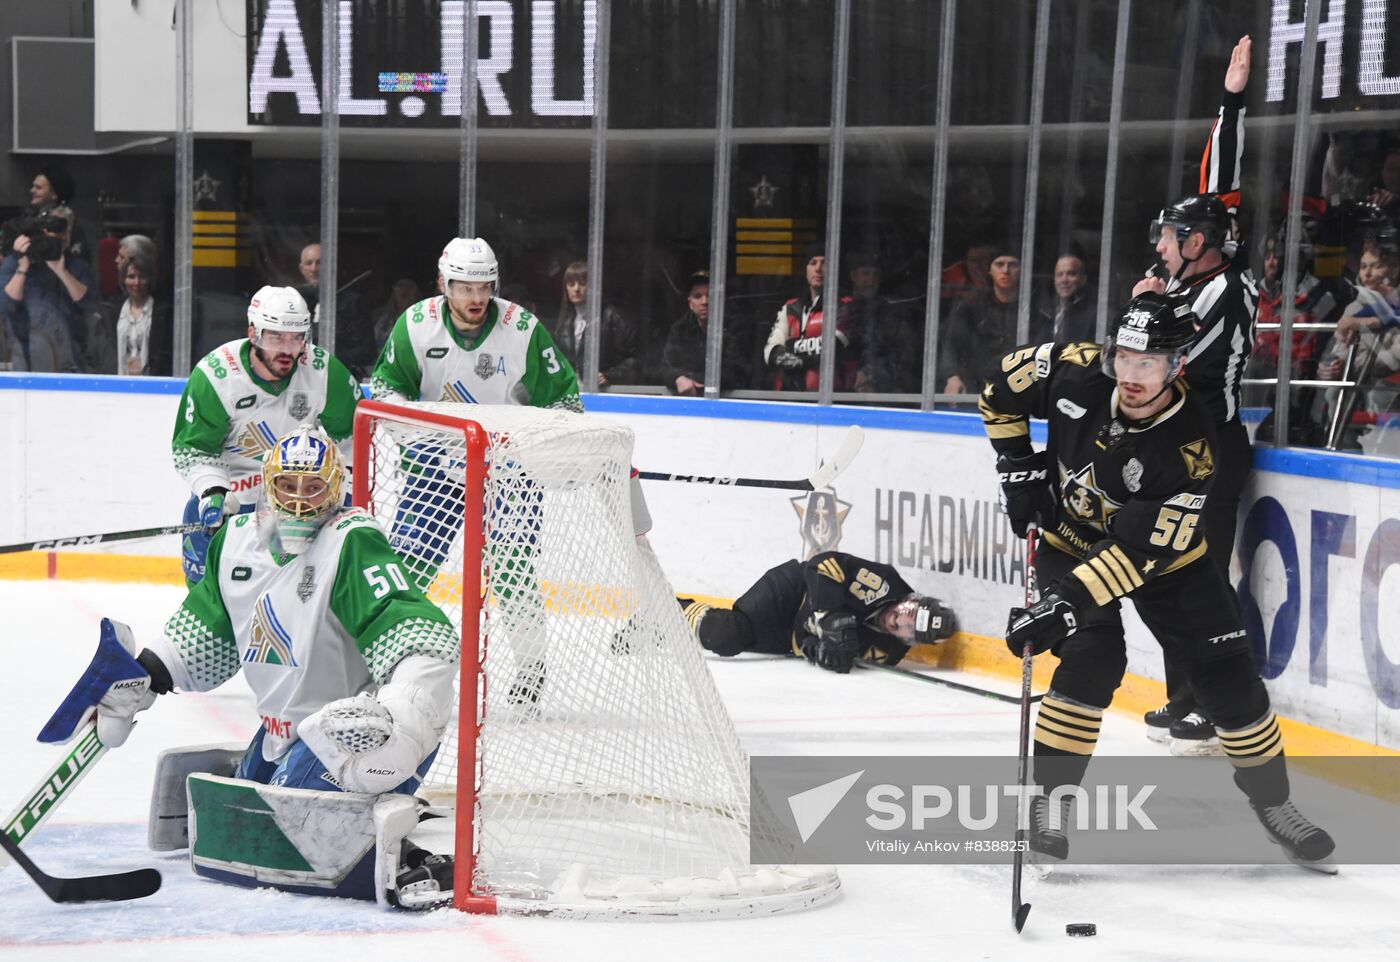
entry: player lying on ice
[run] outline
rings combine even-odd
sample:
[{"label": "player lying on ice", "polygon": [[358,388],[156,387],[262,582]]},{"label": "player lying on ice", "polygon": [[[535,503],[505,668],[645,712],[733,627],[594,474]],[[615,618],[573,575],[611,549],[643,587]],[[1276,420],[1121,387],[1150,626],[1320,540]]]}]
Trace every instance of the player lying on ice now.
[{"label": "player lying on ice", "polygon": [[209,546],[206,577],[192,588],[163,631],[138,653],[130,628],[104,618],[97,657],[41,735],[46,742],[70,739],[96,708],[98,736],[109,748],[124,744],[139,712],[170,691],[210,691],[243,670],[263,724],[246,749],[201,747],[162,754],[151,811],[151,845],[159,850],[190,846],[195,873],[227,882],[421,907],[443,901],[451,885],[451,858],[427,855],[403,839],[418,820],[419,804],[412,796],[434,758],[452,707],[460,641],[450,622],[406,577],[382,530],[367,513],[343,505],[344,468],[333,441],[317,428],[305,426],[279,439],[263,463],[263,498],[256,513],[235,516],[215,534]]},{"label": "player lying on ice", "polygon": [[848,674],[857,657],[888,665],[898,664],[914,643],[933,644],[951,636],[956,629],[955,614],[935,598],[914,592],[893,567],[839,552],[824,552],[805,562],[792,559],[768,571],[727,610],[679,598],[686,620],[706,649],[724,657],[746,652],[799,655],[824,669]]}]

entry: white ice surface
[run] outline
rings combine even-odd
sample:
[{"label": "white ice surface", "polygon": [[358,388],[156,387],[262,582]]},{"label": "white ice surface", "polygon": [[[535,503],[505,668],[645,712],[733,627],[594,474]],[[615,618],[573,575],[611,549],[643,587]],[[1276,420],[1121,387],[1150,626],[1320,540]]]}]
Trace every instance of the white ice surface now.
[{"label": "white ice surface", "polygon": [[[126,903],[55,906],[12,865],[0,873],[0,959],[122,959],[274,960],[584,960],[855,959],[871,962],[945,959],[1208,960],[1347,960],[1400,958],[1400,866],[1348,866],[1332,879],[1291,867],[1092,867],[1026,879],[1024,895],[1034,907],[1023,935],[1010,926],[1010,866],[843,866],[843,894],[825,908],[783,917],[720,922],[647,924],[466,917],[449,911],[420,916],[382,911],[367,904],[231,888],[192,876],[183,855],[156,855],[145,848],[145,817],[156,752],[174,745],[248,739],[258,724],[247,690],[236,680],[215,694],[165,697],[141,721],[126,746],[109,754],[25,849],[51,874],[81,875],[155,865],[164,874],[164,887],[152,898]],[[754,754],[1012,754],[1016,749],[1017,707],[880,672],[837,676],[792,660],[710,661],[746,748]],[[91,656],[102,614],[131,623],[139,640],[158,630],[182,595],[176,588],[50,582],[0,583],[6,669],[0,676],[0,713],[7,735],[2,806],[7,812],[56,760],[58,749],[38,744],[33,737]],[[1137,720],[1109,713],[1099,745],[1106,754],[1151,753]],[[1067,938],[1064,925],[1095,921],[1097,938]],[[956,675],[987,687],[996,681]]]}]

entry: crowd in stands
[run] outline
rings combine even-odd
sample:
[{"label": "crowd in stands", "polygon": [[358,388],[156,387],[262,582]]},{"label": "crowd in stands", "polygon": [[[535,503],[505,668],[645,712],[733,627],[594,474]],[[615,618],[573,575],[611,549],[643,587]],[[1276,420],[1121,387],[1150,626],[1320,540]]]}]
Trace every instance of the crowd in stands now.
[{"label": "crowd in stands", "polygon": [[[1400,137],[1333,134],[1315,164],[1320,174],[1304,204],[1304,235],[1295,254],[1294,329],[1288,355],[1293,388],[1288,441],[1293,444],[1355,448],[1400,406],[1400,254],[1395,220],[1400,214]],[[24,209],[0,230],[0,370],[166,376],[172,372],[171,256],[145,235],[103,236],[73,214],[74,179],[56,164],[35,173]],[[1098,329],[1096,257],[1068,248],[1034,266],[1031,304],[1023,311],[1019,239],[988,238],[986,230],[959,248],[955,261],[942,269],[934,389],[942,399],[976,395],[987,363],[1019,342],[1094,340]],[[923,388],[927,308],[923,296],[889,297],[883,292],[889,251],[860,241],[841,251],[839,292],[831,341],[834,389],[845,400],[911,405]],[[722,389],[812,393],[819,386],[824,346],[826,251],[815,245],[793,259],[795,291],[727,316],[721,359]],[[645,385],[683,396],[703,396],[710,311],[708,272],[698,269],[674,288],[677,315],[637,318],[607,300],[601,306],[597,391]],[[1258,252],[1241,243],[1234,256],[1247,258],[1258,282],[1258,329],[1246,375],[1245,406],[1256,412],[1258,440],[1273,437],[1272,382],[1279,375],[1279,334],[1286,256],[1282,223],[1274,225]],[[433,278],[403,277],[373,285],[384,299],[373,304],[352,282],[336,293],[336,353],[357,376],[367,376],[396,318],[432,289]],[[516,280],[500,293],[543,316],[554,339],[578,371],[584,368],[590,274],[588,263],[556,257],[549,290],[533,290]],[[283,275],[266,281],[289,284],[303,294],[318,329],[322,246],[314,241],[286,254]],[[1280,204],[1250,215],[1279,217]]]}]

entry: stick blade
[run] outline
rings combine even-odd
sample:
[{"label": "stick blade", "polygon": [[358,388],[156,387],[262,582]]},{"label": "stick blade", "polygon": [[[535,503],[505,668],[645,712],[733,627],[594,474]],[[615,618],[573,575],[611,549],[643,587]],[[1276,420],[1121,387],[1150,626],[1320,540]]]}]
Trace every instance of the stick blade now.
[{"label": "stick blade", "polygon": [[1017,933],[1021,933],[1031,909],[1030,903],[1021,903],[1015,910],[1013,916],[1013,922]]},{"label": "stick blade", "polygon": [[73,878],[48,878],[51,883],[43,885],[45,892],[55,903],[77,903],[101,901],[124,901],[148,897],[161,889],[162,877],[158,870],[146,868],[122,873]]},{"label": "stick blade", "polygon": [[863,429],[858,425],[851,425],[837,449],[808,479],[813,490],[821,489],[829,484],[851,464],[863,445],[864,435]]}]

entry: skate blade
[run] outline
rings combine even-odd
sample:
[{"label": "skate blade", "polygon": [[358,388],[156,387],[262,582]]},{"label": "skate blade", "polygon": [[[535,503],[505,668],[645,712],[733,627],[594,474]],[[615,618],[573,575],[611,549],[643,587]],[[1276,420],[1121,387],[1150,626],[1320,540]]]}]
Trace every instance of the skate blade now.
[{"label": "skate blade", "polygon": [[1170,751],[1173,756],[1182,757],[1193,757],[1224,756],[1224,751],[1217,737],[1203,740],[1194,740],[1170,738]]},{"label": "skate blade", "polygon": [[1146,727],[1146,736],[1148,740],[1158,744],[1170,744],[1171,737],[1168,729],[1157,728],[1149,726]]},{"label": "skate blade", "polygon": [[1331,855],[1319,860],[1309,861],[1296,856],[1285,849],[1285,854],[1292,863],[1306,870],[1329,876],[1339,875],[1339,867],[1333,860]]}]

